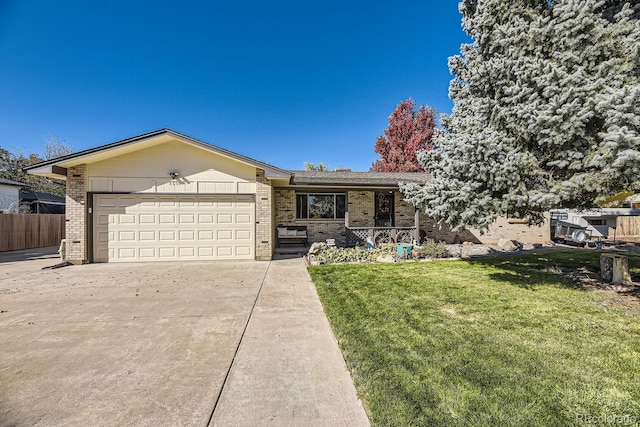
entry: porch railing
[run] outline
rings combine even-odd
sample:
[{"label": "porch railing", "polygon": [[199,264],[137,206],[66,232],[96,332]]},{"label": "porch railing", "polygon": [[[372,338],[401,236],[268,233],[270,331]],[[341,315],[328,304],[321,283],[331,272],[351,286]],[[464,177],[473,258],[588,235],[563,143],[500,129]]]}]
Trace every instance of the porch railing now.
[{"label": "porch railing", "polygon": [[345,227],[346,245],[349,246],[356,246],[362,242],[366,242],[369,237],[376,246],[383,243],[411,243],[416,237],[416,227]]}]

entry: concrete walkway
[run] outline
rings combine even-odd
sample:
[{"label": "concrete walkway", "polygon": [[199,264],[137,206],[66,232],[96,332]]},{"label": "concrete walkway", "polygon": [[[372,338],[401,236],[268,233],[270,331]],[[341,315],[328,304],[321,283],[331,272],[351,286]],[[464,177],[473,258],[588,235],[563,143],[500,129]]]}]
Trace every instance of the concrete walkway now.
[{"label": "concrete walkway", "polygon": [[361,404],[343,358],[302,259],[272,260],[250,319],[213,414],[210,425],[215,426],[369,426],[369,421]]},{"label": "concrete walkway", "polygon": [[302,259],[298,258],[264,262],[196,262],[96,264],[42,270],[59,262],[55,248],[0,253],[0,426],[126,425],[137,426],[290,426],[356,426],[369,424]]}]

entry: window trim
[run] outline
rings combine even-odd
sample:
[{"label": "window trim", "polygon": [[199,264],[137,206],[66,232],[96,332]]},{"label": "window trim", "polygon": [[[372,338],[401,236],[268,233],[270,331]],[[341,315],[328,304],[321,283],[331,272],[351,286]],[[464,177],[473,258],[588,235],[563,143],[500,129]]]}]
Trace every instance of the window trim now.
[{"label": "window trim", "polygon": [[[345,219],[348,208],[347,196],[347,192],[327,192],[318,191],[314,192],[295,192],[295,205],[296,221],[342,221]],[[309,196],[333,196],[333,217],[327,218],[310,218],[309,212],[311,204],[309,200]],[[306,217],[298,217],[298,201],[299,196],[306,196]],[[344,216],[340,217],[337,216],[337,196],[344,196]]]}]

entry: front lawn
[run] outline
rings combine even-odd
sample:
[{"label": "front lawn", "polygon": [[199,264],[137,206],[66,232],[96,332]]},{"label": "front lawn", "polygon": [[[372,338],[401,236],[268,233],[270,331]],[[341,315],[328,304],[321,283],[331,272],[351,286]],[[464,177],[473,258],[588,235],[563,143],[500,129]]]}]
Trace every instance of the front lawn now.
[{"label": "front lawn", "polygon": [[[580,425],[592,417],[628,416],[640,423],[640,306],[638,296],[594,291],[575,282],[576,278],[597,270],[599,253],[585,250],[569,250],[458,261],[355,265],[334,265],[309,268],[358,390],[373,424],[380,426],[445,426],[547,426]],[[633,275],[640,273],[640,258],[631,258]]]}]

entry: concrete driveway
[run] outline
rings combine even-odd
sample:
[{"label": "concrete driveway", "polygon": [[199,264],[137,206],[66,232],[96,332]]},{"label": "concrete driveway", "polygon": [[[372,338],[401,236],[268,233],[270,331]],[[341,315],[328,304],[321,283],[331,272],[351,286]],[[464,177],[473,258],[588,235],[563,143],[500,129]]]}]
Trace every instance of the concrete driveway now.
[{"label": "concrete driveway", "polygon": [[60,260],[44,256],[25,261],[8,259],[0,253],[0,425],[190,425],[365,425],[369,424],[301,259],[266,262],[218,262],[99,264],[42,270],[43,265],[53,265]]}]

